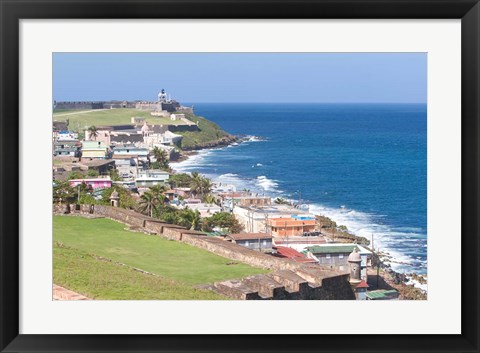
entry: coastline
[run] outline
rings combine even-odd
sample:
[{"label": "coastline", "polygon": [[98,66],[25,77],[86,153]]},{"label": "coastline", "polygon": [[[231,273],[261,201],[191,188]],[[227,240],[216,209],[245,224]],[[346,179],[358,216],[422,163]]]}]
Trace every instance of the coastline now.
[{"label": "coastline", "polygon": [[[403,264],[401,261],[391,261],[395,259],[390,253],[383,251],[377,254],[375,251],[371,251],[378,262],[378,268],[372,266],[369,273],[376,275],[377,269],[385,283],[384,287],[396,288],[401,294],[401,296],[407,299],[427,299],[427,281],[426,276],[415,272],[409,273],[402,273],[392,269],[391,263]],[[192,157],[198,155],[203,151],[207,152],[213,150],[226,147],[235,143],[241,143],[253,139],[259,139],[255,136],[236,136],[227,143],[223,141],[219,144],[213,144],[207,147],[201,147],[185,151],[178,160],[170,164],[175,173],[182,172],[175,169],[175,164],[186,161]],[[335,238],[345,240],[340,242],[357,242],[364,245],[370,250],[370,240],[352,233],[348,229],[345,231],[335,230]],[[322,229],[322,234],[328,237],[333,236],[326,229]],[[338,220],[324,216],[327,219],[336,223]],[[337,227],[341,227],[341,224],[337,224]],[[274,199],[274,197],[266,194]]]}]

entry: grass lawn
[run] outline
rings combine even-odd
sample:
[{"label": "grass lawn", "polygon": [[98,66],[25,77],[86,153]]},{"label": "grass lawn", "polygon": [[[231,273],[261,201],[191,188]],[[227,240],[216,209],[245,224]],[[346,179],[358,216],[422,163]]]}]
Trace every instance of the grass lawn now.
[{"label": "grass lawn", "polygon": [[238,278],[260,273],[265,273],[268,271],[240,263],[227,265],[233,261],[183,243],[172,241],[159,237],[125,230],[126,225],[107,219],[88,219],[80,217],[64,216],[53,216],[53,232],[54,240],[64,244],[69,247],[100,256],[132,266],[184,284],[194,285],[222,280]]},{"label": "grass lawn", "polygon": [[79,250],[62,247],[55,244],[53,249],[54,263],[54,283],[65,287],[82,294],[92,299],[119,300],[176,300],[180,299],[197,300],[208,300],[229,299],[210,291],[194,289],[190,286],[166,279],[142,273],[126,267],[111,262],[99,260],[88,254]]},{"label": "grass lawn", "polygon": [[198,116],[194,116],[190,114],[186,113],[186,117],[194,123],[198,122],[198,126],[201,131],[195,132],[177,132],[183,136],[182,147],[186,148],[201,145],[218,140],[223,137],[227,135],[227,133],[221,129],[218,125],[202,117]]},{"label": "grass lawn", "polygon": [[[151,116],[149,111],[143,111],[135,109],[119,108],[117,109],[111,109],[87,111],[71,111],[55,112],[53,115],[53,119],[59,121],[65,121],[69,118],[69,129],[76,131],[82,131],[92,125],[98,126],[105,125],[120,125],[131,124],[131,117],[138,117],[145,118],[149,124],[163,124],[165,125],[173,123],[169,118]],[[182,121],[175,121],[175,124],[182,124]]]}]

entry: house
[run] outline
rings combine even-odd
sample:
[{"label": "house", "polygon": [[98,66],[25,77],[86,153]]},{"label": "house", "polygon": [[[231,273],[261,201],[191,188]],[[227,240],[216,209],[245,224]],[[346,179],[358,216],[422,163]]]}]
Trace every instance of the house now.
[{"label": "house", "polygon": [[56,132],[55,136],[57,141],[78,141],[78,133],[71,131],[66,130],[63,130]]},{"label": "house", "polygon": [[60,157],[78,157],[80,154],[81,147],[81,143],[77,140],[72,140],[68,141],[56,141],[54,144],[53,156]]},{"label": "house", "polygon": [[174,121],[178,120],[185,119],[185,114],[171,114],[170,117],[171,120]]},{"label": "house", "polygon": [[277,246],[273,249],[277,252],[275,252],[274,256],[278,257],[285,258],[292,260],[296,262],[309,263],[313,263],[317,262],[313,259],[309,258],[304,254],[295,250],[295,249],[283,246]]},{"label": "house", "polygon": [[238,198],[239,205],[243,207],[251,207],[251,206],[255,207],[259,207],[270,206],[271,204],[271,198],[267,196],[244,196]]},{"label": "house", "polygon": [[379,289],[381,290],[376,290],[370,291],[366,293],[366,300],[394,300],[398,299],[399,293],[398,291],[393,289],[391,290]]},{"label": "house", "polygon": [[95,158],[106,159],[110,157],[110,149],[108,145],[101,141],[86,141],[82,142],[82,148],[81,150],[82,154],[82,158]]},{"label": "house", "polygon": [[303,235],[306,233],[312,233],[315,229],[315,219],[297,219],[290,217],[286,217],[284,218],[272,218],[268,219],[267,224],[269,229],[271,229],[271,233],[276,237],[299,236]]},{"label": "house", "polygon": [[85,135],[85,139],[86,141],[99,142],[97,141],[103,142],[106,146],[110,146],[111,143],[110,138],[110,133],[113,128],[108,126],[97,126],[96,129],[96,135],[92,136],[91,132],[87,129],[84,131]]},{"label": "house", "polygon": [[167,130],[162,136],[162,140],[161,143],[167,145],[180,145],[181,141],[182,141],[183,137],[182,135],[179,135]]},{"label": "house", "polygon": [[124,167],[137,166],[141,164],[141,162],[147,163],[149,158],[149,150],[146,148],[141,148],[133,146],[115,146],[112,153],[112,157],[115,161],[116,167]]},{"label": "house", "polygon": [[349,270],[348,258],[355,248],[361,257],[361,279],[367,281],[367,268],[372,266],[371,265],[372,252],[357,244],[349,243],[338,243],[334,244],[322,244],[306,248],[307,256],[316,260],[319,264],[335,266],[341,271]]},{"label": "house", "polygon": [[[201,218],[211,217],[214,214],[222,211],[221,207],[215,204],[209,204],[201,202],[193,202],[189,203],[185,202],[182,202],[181,204],[176,207],[179,208],[188,208],[194,211],[198,211],[200,215]],[[195,201],[198,199],[194,199]]]},{"label": "house", "polygon": [[243,233],[239,234],[231,234],[226,236],[224,240],[230,241],[239,245],[246,247],[250,249],[268,253],[271,253],[273,250],[272,240],[272,236],[266,233]]},{"label": "house", "polygon": [[169,173],[162,170],[142,170],[137,172],[137,176],[135,180],[135,185],[139,188],[146,188],[158,185],[163,186],[167,186],[169,178]]},{"label": "house", "polygon": [[75,179],[69,180],[70,186],[75,187],[84,183],[88,186],[95,190],[109,188],[112,186],[112,180],[108,177],[106,178],[97,178],[79,179]]}]

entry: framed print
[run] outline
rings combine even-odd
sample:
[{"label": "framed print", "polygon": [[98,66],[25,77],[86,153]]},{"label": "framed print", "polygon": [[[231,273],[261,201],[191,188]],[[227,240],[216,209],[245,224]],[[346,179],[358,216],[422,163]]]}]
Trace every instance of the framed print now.
[{"label": "framed print", "polygon": [[478,352],[478,224],[479,6],[477,1],[318,1],[288,2],[195,1],[27,2],[2,1],[1,247],[1,351],[260,351],[447,351]]}]

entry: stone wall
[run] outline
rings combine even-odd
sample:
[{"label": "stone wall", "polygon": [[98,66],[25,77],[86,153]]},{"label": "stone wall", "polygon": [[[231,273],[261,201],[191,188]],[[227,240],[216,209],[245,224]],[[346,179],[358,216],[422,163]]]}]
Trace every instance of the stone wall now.
[{"label": "stone wall", "polygon": [[[328,267],[297,262],[287,259],[274,257],[224,240],[223,238],[208,236],[201,232],[187,229],[183,227],[167,223],[130,210],[101,205],[54,205],[54,212],[61,214],[70,213],[98,215],[112,219],[152,234],[164,237],[168,239],[185,243],[208,251],[231,260],[274,271],[268,278],[251,278],[243,280],[219,282],[215,284],[216,289],[228,293],[233,292],[237,293],[238,299],[265,299],[267,293],[275,283],[279,286],[291,287],[289,292],[285,292],[285,288],[273,290],[269,299],[334,299],[339,300],[354,299],[354,295],[348,280],[349,275]],[[266,290],[258,291],[258,286],[265,286]]]}]

